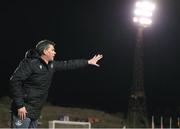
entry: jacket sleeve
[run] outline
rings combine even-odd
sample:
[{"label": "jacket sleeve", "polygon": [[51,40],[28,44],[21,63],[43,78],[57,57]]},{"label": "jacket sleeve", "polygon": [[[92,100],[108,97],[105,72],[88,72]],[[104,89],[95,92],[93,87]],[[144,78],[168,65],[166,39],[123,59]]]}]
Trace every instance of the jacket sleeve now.
[{"label": "jacket sleeve", "polygon": [[16,69],[12,76],[11,75],[10,82],[10,90],[11,96],[15,103],[18,109],[24,106],[24,96],[25,96],[23,88],[23,81],[24,81],[29,77],[32,72],[29,61],[26,59],[25,59],[21,61],[19,65]]},{"label": "jacket sleeve", "polygon": [[88,60],[82,59],[74,59],[76,60],[62,61],[54,61],[55,70],[57,71],[58,70],[64,70],[75,69],[87,66],[88,64]]}]

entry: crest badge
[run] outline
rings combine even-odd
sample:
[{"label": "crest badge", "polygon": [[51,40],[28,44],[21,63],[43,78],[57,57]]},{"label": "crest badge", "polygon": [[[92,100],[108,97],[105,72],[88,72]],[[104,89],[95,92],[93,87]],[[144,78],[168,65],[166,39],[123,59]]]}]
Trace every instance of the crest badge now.
[{"label": "crest badge", "polygon": [[53,68],[53,64],[51,64],[50,67]]},{"label": "crest badge", "polygon": [[42,65],[39,65],[39,67],[42,71]]}]

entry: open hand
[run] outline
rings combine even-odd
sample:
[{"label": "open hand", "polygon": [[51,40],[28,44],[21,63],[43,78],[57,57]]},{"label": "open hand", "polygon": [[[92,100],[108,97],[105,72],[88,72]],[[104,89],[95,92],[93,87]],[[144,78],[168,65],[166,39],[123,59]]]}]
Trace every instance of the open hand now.
[{"label": "open hand", "polygon": [[99,67],[99,64],[96,63],[104,56],[101,54],[97,54],[99,55],[96,55],[92,58],[89,60],[88,59],[88,64],[94,65],[98,67]]},{"label": "open hand", "polygon": [[18,117],[22,120],[24,120],[26,118],[26,114],[27,112],[25,107],[22,107],[18,109]]}]

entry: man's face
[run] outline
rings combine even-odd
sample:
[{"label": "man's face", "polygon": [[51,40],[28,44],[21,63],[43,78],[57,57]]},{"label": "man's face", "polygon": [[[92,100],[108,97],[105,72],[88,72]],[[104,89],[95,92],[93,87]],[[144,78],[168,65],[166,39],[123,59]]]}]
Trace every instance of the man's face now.
[{"label": "man's face", "polygon": [[45,50],[44,49],[44,54],[46,57],[48,61],[53,61],[56,53],[55,50],[54,46],[50,44],[48,48]]}]

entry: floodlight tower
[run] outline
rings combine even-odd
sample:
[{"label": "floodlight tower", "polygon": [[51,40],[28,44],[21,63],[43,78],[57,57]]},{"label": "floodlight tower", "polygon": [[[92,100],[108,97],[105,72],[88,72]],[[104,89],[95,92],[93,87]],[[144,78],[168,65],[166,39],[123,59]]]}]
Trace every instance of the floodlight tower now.
[{"label": "floodlight tower", "polygon": [[137,128],[141,127],[143,128],[148,127],[148,119],[146,109],[146,98],[144,88],[144,64],[143,57],[144,59],[144,54],[143,49],[144,51],[143,38],[143,32],[145,28],[150,26],[152,23],[153,10],[155,9],[155,5],[149,0],[140,0],[135,3],[135,7],[133,19],[134,23],[136,23],[137,27],[137,41],[135,47],[134,65],[133,78],[133,85],[131,88],[129,99],[128,111],[127,118],[127,122],[129,127]]}]

